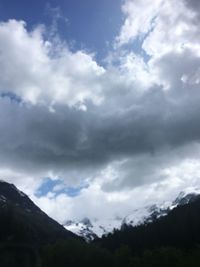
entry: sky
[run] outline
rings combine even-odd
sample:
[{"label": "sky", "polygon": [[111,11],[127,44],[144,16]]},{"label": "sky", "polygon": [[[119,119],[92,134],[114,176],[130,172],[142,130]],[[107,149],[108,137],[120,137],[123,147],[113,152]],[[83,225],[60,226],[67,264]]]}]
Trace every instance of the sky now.
[{"label": "sky", "polygon": [[0,0],[0,178],[16,185],[33,199],[35,203],[56,220],[62,223],[70,219],[95,218],[112,218],[126,215],[136,208],[173,199],[182,191],[189,192],[200,189],[200,43],[200,2],[196,0],[182,0],[178,1],[164,0],[104,0],[100,1],[88,0],[66,0],[29,2],[24,0]]}]

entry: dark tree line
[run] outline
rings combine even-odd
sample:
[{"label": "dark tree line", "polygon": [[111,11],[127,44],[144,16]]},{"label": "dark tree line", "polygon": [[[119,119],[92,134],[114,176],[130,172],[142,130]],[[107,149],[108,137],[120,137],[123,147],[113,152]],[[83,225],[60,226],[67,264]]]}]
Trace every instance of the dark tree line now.
[{"label": "dark tree line", "polygon": [[42,267],[86,267],[84,266],[91,267],[196,267],[200,266],[200,247],[192,248],[194,249],[188,250],[180,249],[172,247],[162,247],[155,249],[149,250],[145,250],[140,254],[133,254],[128,246],[124,245],[112,252],[105,249],[100,248],[94,245],[89,245],[85,243],[75,240],[71,241],[68,241],[55,244],[56,245],[45,247],[41,253]]}]

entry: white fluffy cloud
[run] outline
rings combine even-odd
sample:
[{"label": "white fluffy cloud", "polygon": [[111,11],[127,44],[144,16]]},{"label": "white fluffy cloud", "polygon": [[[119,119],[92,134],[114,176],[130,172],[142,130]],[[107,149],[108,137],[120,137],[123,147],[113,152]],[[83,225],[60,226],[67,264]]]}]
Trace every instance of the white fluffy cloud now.
[{"label": "white fluffy cloud", "polygon": [[103,191],[101,186],[103,182],[110,181],[114,179],[116,171],[109,167],[102,171],[101,176],[97,177],[90,185],[89,187],[83,190],[79,196],[72,198],[64,194],[53,196],[49,194],[40,198],[32,197],[33,200],[46,212],[55,219],[62,223],[65,223],[67,219],[83,219],[85,216],[93,219],[111,219],[114,217],[123,217],[130,213],[135,209],[156,203],[161,204],[166,201],[173,201],[181,191],[190,192],[199,192],[200,166],[199,161],[195,159],[186,159],[175,166],[171,166],[161,171],[163,176],[161,180],[148,184],[145,184],[141,187],[137,187],[130,189],[118,191],[113,191],[109,192]]},{"label": "white fluffy cloud", "polygon": [[98,81],[104,73],[106,71],[96,63],[91,56],[81,51],[74,53],[70,52],[68,48],[64,43],[58,42],[54,45],[53,41],[45,40],[45,27],[39,26],[30,32],[27,31],[25,22],[21,21],[11,20],[0,24],[0,63],[1,67],[0,80],[0,90],[4,92],[8,91],[17,94],[22,100],[31,102],[33,104],[46,104],[50,106],[59,103],[70,105],[77,105],[81,107],[86,99],[93,101],[96,105],[102,101],[101,87]]},{"label": "white fluffy cloud", "polygon": [[180,52],[187,48],[194,49],[196,53],[199,53],[199,29],[196,18],[199,16],[198,9],[189,8],[185,0],[173,2],[169,0],[158,0],[154,1],[144,0],[141,1],[137,0],[126,0],[122,8],[125,15],[125,20],[119,35],[116,39],[117,43],[121,46],[131,42],[133,43],[136,39],[142,40],[143,42],[142,48],[151,56],[161,56],[172,51]]},{"label": "white fluffy cloud", "polygon": [[163,0],[154,0],[156,1],[145,0],[139,1],[141,0],[126,0],[122,7],[122,10],[125,15],[125,20],[120,32],[119,36],[116,38],[119,45],[123,45],[135,39],[136,38],[142,38],[153,28],[154,24],[154,20],[158,13],[161,6],[163,2]]}]

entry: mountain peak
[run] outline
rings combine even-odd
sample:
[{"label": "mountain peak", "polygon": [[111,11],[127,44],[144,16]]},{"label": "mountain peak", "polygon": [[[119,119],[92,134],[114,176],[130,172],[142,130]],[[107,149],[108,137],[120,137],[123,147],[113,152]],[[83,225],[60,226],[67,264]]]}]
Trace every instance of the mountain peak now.
[{"label": "mountain peak", "polygon": [[[0,183],[0,201],[3,202],[4,202],[3,206],[5,206],[5,204],[17,207],[21,207],[20,208],[28,211],[37,212],[42,212],[39,207],[36,206],[28,196],[21,191],[13,184],[11,184],[1,180]],[[0,204],[1,206],[1,202]]]},{"label": "mountain peak", "polygon": [[189,203],[193,202],[200,198],[200,195],[197,193],[196,192],[192,193],[187,193],[183,191],[178,195],[178,196],[172,203],[173,206],[177,206],[178,204],[178,206],[185,205]]},{"label": "mountain peak", "polygon": [[76,237],[74,234],[68,231],[62,226],[58,223],[45,214],[40,208],[36,206],[33,202],[27,195],[22,192],[15,186],[6,182],[1,180],[0,185],[0,242],[6,242],[9,240],[12,242],[26,242],[32,244],[47,244],[55,241],[59,239],[63,239],[71,237]]},{"label": "mountain peak", "polygon": [[92,227],[92,224],[89,218],[85,217],[86,218],[83,218],[80,222],[89,227]]},{"label": "mountain peak", "polygon": [[180,192],[174,201],[170,202],[165,202],[159,205],[155,204],[135,209],[130,213],[123,218],[115,217],[106,220],[98,219],[94,219],[85,218],[81,220],[73,220],[65,222],[65,228],[73,232],[78,235],[82,236],[85,240],[90,241],[97,237],[101,237],[108,234],[108,233],[112,233],[114,229],[122,229],[127,226],[136,226],[144,224],[148,224],[162,217],[167,215],[171,210],[178,206],[186,205],[187,204],[193,202],[199,198],[200,198],[200,194],[196,193],[197,192],[191,193]]},{"label": "mountain peak", "polygon": [[3,180],[0,180],[0,186],[2,191],[3,188],[9,190],[10,192],[11,189],[17,191],[20,196],[24,197],[27,195],[25,194],[21,191],[13,184],[7,182]]}]

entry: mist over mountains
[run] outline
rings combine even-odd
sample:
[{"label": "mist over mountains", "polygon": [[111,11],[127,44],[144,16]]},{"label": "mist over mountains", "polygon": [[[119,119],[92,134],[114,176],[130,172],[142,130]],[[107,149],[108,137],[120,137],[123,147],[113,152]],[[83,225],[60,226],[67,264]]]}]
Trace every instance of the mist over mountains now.
[{"label": "mist over mountains", "polygon": [[133,210],[131,213],[124,217],[116,217],[108,219],[98,219],[84,218],[79,221],[69,220],[64,224],[65,228],[80,236],[84,237],[86,241],[90,241],[98,237],[102,237],[103,235],[107,235],[115,230],[120,230],[127,226],[136,226],[153,222],[159,218],[165,216],[172,210],[177,207],[193,202],[200,198],[200,196],[197,192],[191,193],[187,193],[182,192],[171,202],[167,201],[156,205],[145,206],[145,207]]}]

